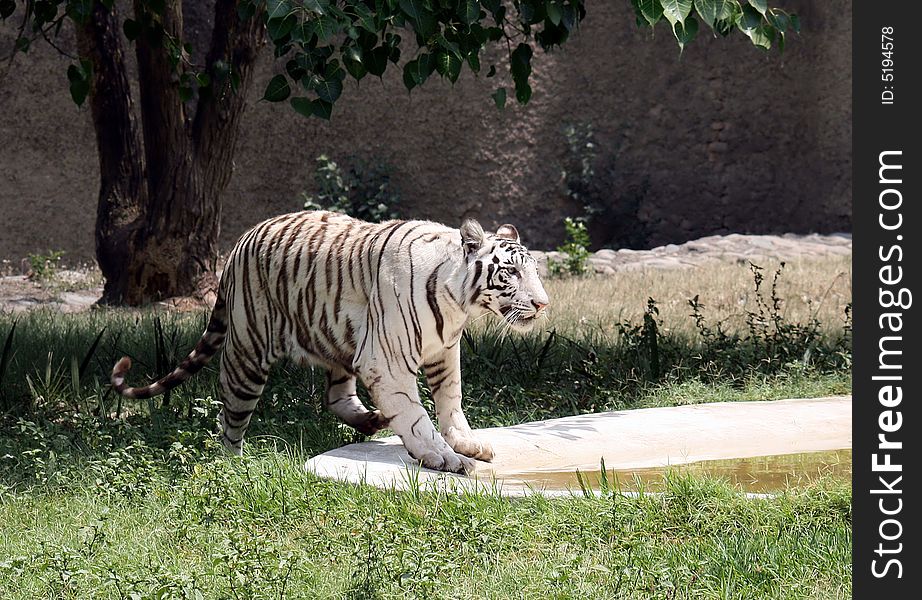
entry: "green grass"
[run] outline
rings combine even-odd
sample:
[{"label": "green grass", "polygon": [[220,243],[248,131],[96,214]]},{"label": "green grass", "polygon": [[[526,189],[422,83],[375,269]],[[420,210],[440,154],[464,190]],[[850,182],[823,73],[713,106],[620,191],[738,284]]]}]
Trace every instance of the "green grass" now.
[{"label": "green grass", "polygon": [[[109,368],[124,353],[135,359],[131,383],[163,373],[188,352],[204,327],[206,314],[100,310],[74,316],[42,312],[0,317],[0,598],[848,598],[851,591],[850,489],[847,484],[824,479],[768,499],[748,500],[723,481],[670,473],[663,494],[632,497],[610,492],[598,497],[501,499],[488,494],[449,496],[432,491],[398,493],[319,480],[303,471],[304,460],[313,455],[363,438],[322,409],[323,373],[285,363],[275,367],[248,434],[247,456],[242,460],[223,458],[212,433],[217,410],[215,365],[166,397],[133,403],[115,398],[107,386]],[[557,314],[544,330],[524,338],[479,325],[463,340],[465,409],[475,428],[589,412],[707,402],[825,396],[850,392],[850,324],[822,323],[811,317],[793,321],[780,311],[774,294],[761,300],[758,291],[736,327],[717,328],[720,318],[665,325],[656,302],[631,321],[584,322],[578,314]],[[592,279],[573,283],[589,295]],[[665,319],[675,322],[681,314],[673,305]],[[421,380],[424,402],[432,403]]]},{"label": "green grass", "polygon": [[850,493],[842,484],[818,484],[763,500],[747,500],[720,482],[671,475],[665,493],[634,498],[615,494],[559,500],[531,497],[512,501],[488,495],[447,495],[434,492],[400,493],[323,481],[303,472],[303,454],[274,450],[265,444],[244,460],[230,460],[181,449],[165,460],[134,460],[148,452],[136,448],[84,471],[66,481],[0,495],[0,597],[11,598],[187,598],[550,598],[847,598],[850,593]]}]

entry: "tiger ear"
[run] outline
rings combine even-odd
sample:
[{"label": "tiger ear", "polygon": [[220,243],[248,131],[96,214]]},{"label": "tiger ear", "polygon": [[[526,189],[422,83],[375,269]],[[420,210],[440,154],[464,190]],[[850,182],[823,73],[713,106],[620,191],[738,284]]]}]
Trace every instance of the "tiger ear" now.
[{"label": "tiger ear", "polygon": [[485,235],[482,227],[476,220],[468,219],[463,222],[460,231],[463,245],[466,253],[475,253],[482,247],[485,240]]},{"label": "tiger ear", "polygon": [[511,240],[517,243],[520,243],[520,238],[519,233],[514,225],[508,224],[503,224],[497,229],[496,236],[499,238]]}]

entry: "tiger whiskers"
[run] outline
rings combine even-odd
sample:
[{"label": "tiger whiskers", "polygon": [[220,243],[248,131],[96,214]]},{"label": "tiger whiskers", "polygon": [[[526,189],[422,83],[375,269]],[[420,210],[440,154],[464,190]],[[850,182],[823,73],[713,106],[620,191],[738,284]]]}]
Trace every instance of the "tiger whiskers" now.
[{"label": "tiger whiskers", "polygon": [[520,308],[516,307],[511,307],[504,315],[503,321],[505,325],[501,335],[501,341],[504,341],[509,331],[512,331],[515,324],[521,316],[522,312]]}]

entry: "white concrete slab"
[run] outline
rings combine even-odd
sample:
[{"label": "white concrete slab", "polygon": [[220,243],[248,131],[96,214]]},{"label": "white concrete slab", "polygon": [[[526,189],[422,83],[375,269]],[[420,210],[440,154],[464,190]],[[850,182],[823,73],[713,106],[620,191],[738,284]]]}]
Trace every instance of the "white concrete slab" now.
[{"label": "white concrete slab", "polygon": [[701,461],[826,451],[851,448],[851,396],[838,397],[757,402],[717,403],[611,412],[576,416],[505,427],[478,430],[477,434],[492,444],[496,456],[492,463],[479,462],[476,471],[468,477],[422,469],[406,452],[398,437],[393,436],[338,448],[310,459],[305,466],[309,471],[322,477],[386,488],[406,489],[415,485],[433,485],[455,490],[494,488],[505,495],[517,496],[532,492],[557,495],[570,493],[564,489],[538,489],[528,481],[543,473],[579,470],[583,472],[598,471],[603,458],[608,471],[670,466]]}]

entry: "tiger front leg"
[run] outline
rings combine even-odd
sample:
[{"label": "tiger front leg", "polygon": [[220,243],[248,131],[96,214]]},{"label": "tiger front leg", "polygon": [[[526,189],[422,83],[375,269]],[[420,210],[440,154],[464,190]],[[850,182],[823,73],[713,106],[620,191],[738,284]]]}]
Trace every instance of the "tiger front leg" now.
[{"label": "tiger front leg", "polygon": [[442,436],[455,451],[466,456],[485,461],[491,461],[495,455],[491,446],[488,442],[479,439],[473,432],[463,412],[461,404],[462,396],[460,361],[460,343],[445,350],[440,357],[424,365],[425,374],[433,396],[436,412]]},{"label": "tiger front leg", "polygon": [[379,373],[364,374],[363,379],[383,417],[388,420],[389,426],[402,440],[410,456],[417,460],[424,466],[431,469],[458,473],[471,472],[474,467],[474,461],[454,451],[435,428],[427,412],[420,401],[415,377],[408,375],[397,378]]}]

